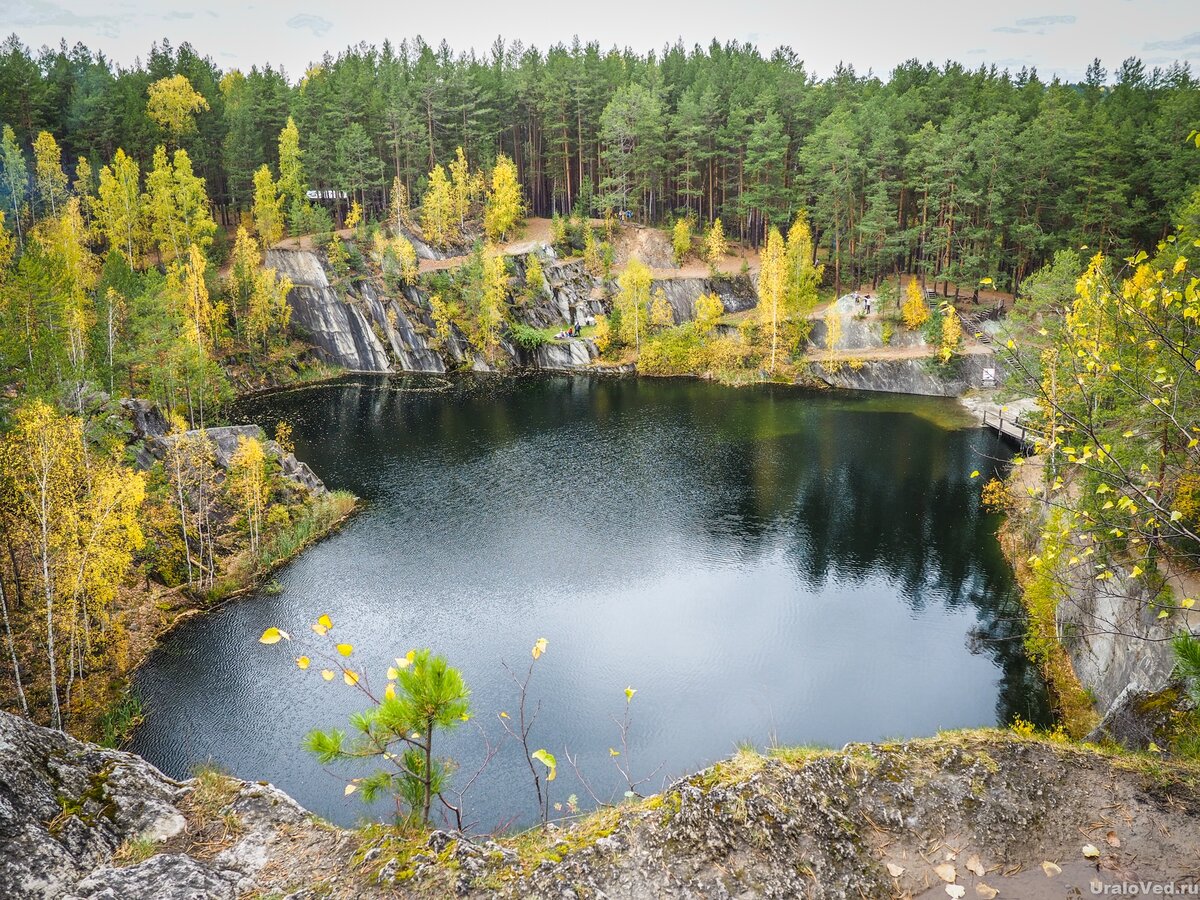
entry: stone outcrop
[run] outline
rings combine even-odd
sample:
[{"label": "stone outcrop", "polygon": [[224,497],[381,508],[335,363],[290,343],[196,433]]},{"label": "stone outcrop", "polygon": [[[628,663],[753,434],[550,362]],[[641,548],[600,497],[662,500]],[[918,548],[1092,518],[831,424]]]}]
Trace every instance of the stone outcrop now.
[{"label": "stone outcrop", "polygon": [[[278,460],[283,476],[299,486],[316,495],[326,493],[326,487],[323,482],[306,463],[297,459],[293,453],[287,452],[274,440],[268,440],[265,431],[258,425],[232,425],[204,429],[203,434],[212,447],[214,465],[223,472],[228,470],[240,439],[256,439],[262,442],[264,450]],[[171,443],[179,439],[194,439],[200,436],[201,430],[184,432],[179,435],[146,435],[145,440],[145,461],[140,453],[137,459],[142,468],[148,468],[154,461],[163,459]]]},{"label": "stone outcrop", "polygon": [[1143,880],[1169,884],[1194,876],[1195,848],[1200,845],[1200,798],[1195,771],[1162,759],[1151,769],[1070,746],[998,732],[966,732],[906,743],[849,745],[841,751],[785,750],[767,758],[748,751],[670,786],[660,795],[599,811],[570,828],[553,827],[511,842],[435,831],[426,835],[348,832],[320,822],[271,785],[247,783],[211,772],[177,783],[134,755],[96,747],[0,712],[0,895],[9,900],[227,900],[247,896],[350,898],[402,897],[610,898],[614,900],[716,897],[944,897],[948,880],[964,888],[968,896],[995,896],[975,887],[984,883],[1003,897],[1089,895],[1093,885]]}]

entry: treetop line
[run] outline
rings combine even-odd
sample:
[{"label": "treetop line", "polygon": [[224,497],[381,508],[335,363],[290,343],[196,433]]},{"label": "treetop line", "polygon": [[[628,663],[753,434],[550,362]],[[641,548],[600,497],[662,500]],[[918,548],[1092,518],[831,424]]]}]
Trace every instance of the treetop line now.
[{"label": "treetop line", "polygon": [[95,171],[121,148],[145,170],[168,130],[147,115],[148,88],[162,79],[183,74],[203,100],[192,133],[179,136],[224,225],[233,223],[254,197],[253,174],[264,164],[278,170],[278,135],[291,116],[299,129],[311,189],[357,196],[368,216],[385,212],[390,185],[398,178],[412,197],[424,195],[430,172],[462,147],[470,164],[486,168],[502,153],[514,160],[530,213],[625,211],[643,223],[722,217],[729,235],[760,244],[772,223],[784,229],[802,207],[809,212],[816,244],[837,280],[874,279],[902,269],[966,285],[988,277],[1011,289],[1060,247],[1085,245],[1117,254],[1155,244],[1171,227],[1174,203],[1200,176],[1200,164],[1185,138],[1200,122],[1200,91],[1186,63],[1155,69],[1129,58],[1111,76],[1096,60],[1081,83],[1042,80],[1035,70],[906,62],[884,79],[845,66],[818,80],[787,47],[765,56],[749,44],[715,42],[689,50],[679,44],[648,55],[577,42],[541,50],[499,42],[485,55],[461,54],[417,40],[352,47],[311,66],[295,84],[271,65],[224,72],[189,45],[154,44],[145,60],[125,69],[80,45],[30,52],[14,34],[0,46],[0,121],[9,124],[25,153],[41,129],[55,135],[68,162],[87,157]]}]

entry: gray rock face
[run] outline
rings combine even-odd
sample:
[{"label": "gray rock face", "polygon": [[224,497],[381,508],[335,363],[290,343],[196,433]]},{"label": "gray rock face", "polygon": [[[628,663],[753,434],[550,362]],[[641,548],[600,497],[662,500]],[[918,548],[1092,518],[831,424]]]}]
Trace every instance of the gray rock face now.
[{"label": "gray rock face", "polygon": [[962,355],[953,374],[943,375],[931,370],[924,358],[866,359],[860,368],[855,369],[845,362],[836,371],[830,372],[822,364],[815,362],[810,365],[810,373],[833,387],[866,391],[954,397],[959,396],[969,389],[985,386],[984,369],[993,369],[1001,378],[1000,365],[991,353]]},{"label": "gray rock face", "polygon": [[292,310],[292,325],[306,335],[333,363],[354,371],[386,372],[390,367],[386,351],[364,312],[354,300],[357,296],[347,292],[351,302],[342,299],[330,284],[324,267],[315,253],[299,250],[272,249],[266,252],[266,264],[289,277],[294,285],[289,297]]},{"label": "gray rock face", "polygon": [[171,837],[180,833],[187,824],[176,805],[181,788],[138,757],[77,742],[63,734],[39,728],[14,716],[0,712],[0,896],[14,900],[38,900],[70,896],[78,882],[109,859],[123,842],[151,834]]},{"label": "gray rock face", "polygon": [[[848,294],[826,308],[826,315],[835,315],[840,319],[841,333],[834,347],[829,349],[827,342],[828,324],[824,317],[814,319],[809,336],[809,345],[818,350],[851,350],[885,348],[928,347],[921,331],[913,331],[901,326],[894,327],[887,343],[883,341],[883,321],[875,317],[867,318],[863,303],[856,304]],[[873,313],[878,313],[878,306],[872,306]]]},{"label": "gray rock face", "polygon": [[727,313],[737,312],[757,306],[757,296],[749,279],[741,276],[727,276],[719,278],[678,278],[657,280],[652,283],[651,292],[662,290],[671,307],[675,325],[694,320],[696,314],[696,302],[702,295],[711,293],[719,297]]},{"label": "gray rock face", "polygon": [[1116,568],[1114,578],[1100,582],[1086,575],[1064,576],[1066,590],[1059,606],[1060,630],[1077,677],[1095,696],[1096,707],[1110,724],[1103,725],[1114,738],[1131,738],[1127,746],[1145,747],[1156,725],[1138,712],[1149,697],[1173,686],[1174,659],[1169,639],[1182,625],[1195,630],[1200,624],[1196,612],[1182,611],[1165,622],[1158,620],[1152,597],[1142,583]]}]

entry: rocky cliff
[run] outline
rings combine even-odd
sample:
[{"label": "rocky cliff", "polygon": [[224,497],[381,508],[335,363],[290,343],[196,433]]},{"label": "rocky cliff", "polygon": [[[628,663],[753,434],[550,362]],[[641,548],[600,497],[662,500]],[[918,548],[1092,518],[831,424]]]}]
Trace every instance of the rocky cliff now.
[{"label": "rocky cliff", "polygon": [[263,896],[296,898],[418,897],[675,898],[727,897],[997,897],[1058,897],[1090,892],[1092,885],[1140,879],[1166,883],[1195,879],[1195,850],[1200,844],[1200,771],[1165,761],[1105,757],[1093,751],[999,732],[953,733],[910,743],[851,745],[841,751],[784,750],[767,757],[748,752],[677,782],[660,795],[591,814],[576,825],[497,841],[438,831],[424,834],[376,828],[350,832],[321,823],[277,789],[208,772],[186,782],[172,781],[135,755],[97,748],[0,712],[0,895],[11,900],[121,900]]}]

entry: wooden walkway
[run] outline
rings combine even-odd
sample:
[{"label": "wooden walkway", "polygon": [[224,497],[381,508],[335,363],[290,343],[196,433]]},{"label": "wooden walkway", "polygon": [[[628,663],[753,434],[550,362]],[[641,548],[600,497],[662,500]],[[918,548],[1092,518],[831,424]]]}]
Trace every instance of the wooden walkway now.
[{"label": "wooden walkway", "polygon": [[985,410],[983,414],[983,424],[1003,437],[1007,438],[1023,448],[1032,448],[1042,436],[1041,431],[1019,423],[1015,417],[1006,417],[1003,411],[996,413]]}]

